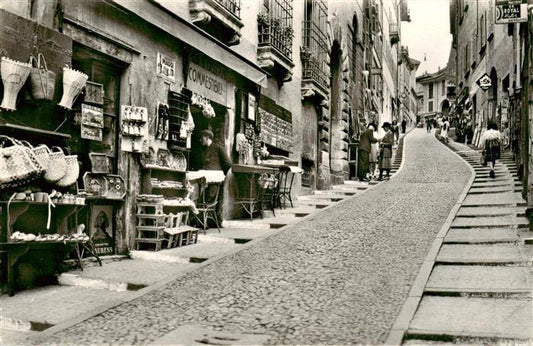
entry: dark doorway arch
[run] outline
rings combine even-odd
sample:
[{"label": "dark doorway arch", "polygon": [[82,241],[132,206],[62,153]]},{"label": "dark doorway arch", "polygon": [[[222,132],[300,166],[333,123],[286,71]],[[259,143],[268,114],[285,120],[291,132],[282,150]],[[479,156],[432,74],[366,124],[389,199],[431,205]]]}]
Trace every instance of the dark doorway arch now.
[{"label": "dark doorway arch", "polygon": [[450,111],[450,104],[448,100],[446,99],[444,100],[443,100],[441,104],[440,111],[444,116],[448,116]]}]

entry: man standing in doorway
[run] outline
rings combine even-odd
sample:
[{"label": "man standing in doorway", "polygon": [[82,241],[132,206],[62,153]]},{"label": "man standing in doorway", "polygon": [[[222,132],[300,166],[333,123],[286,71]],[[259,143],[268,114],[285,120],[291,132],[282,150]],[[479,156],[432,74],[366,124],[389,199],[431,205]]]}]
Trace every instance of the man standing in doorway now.
[{"label": "man standing in doorway", "polygon": [[360,141],[358,151],[358,174],[357,174],[359,181],[367,181],[371,180],[367,177],[369,170],[369,156],[371,149],[371,144],[379,141],[374,137],[373,132],[374,126],[370,123],[364,133],[360,137]]},{"label": "man standing in doorway", "polygon": [[200,155],[199,169],[208,170],[222,170],[226,175],[231,167],[232,163],[229,157],[222,147],[218,144],[213,142],[213,131],[206,129],[201,132],[201,136],[200,141],[202,148]]}]

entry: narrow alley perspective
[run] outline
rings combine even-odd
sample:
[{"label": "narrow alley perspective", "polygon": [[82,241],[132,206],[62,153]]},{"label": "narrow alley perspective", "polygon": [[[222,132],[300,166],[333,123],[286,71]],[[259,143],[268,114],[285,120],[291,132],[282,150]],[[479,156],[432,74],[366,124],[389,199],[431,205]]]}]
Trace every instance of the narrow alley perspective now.
[{"label": "narrow alley perspective", "polygon": [[22,345],[531,345],[533,336],[533,0],[0,0],[0,345]]}]

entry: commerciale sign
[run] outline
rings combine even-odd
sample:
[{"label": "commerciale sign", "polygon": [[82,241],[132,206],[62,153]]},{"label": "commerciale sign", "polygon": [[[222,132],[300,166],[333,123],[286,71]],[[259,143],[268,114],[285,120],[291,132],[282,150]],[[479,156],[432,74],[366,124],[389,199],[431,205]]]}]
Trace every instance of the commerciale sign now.
[{"label": "commerciale sign", "polygon": [[527,3],[522,3],[522,0],[514,1],[511,0],[507,1],[496,1],[495,22],[497,24],[504,24],[522,22],[528,22],[527,11]]}]

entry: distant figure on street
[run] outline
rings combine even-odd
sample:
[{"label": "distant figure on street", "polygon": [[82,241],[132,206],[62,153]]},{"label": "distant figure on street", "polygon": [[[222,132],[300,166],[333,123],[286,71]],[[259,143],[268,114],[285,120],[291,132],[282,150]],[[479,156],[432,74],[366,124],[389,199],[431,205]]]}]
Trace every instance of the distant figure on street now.
[{"label": "distant figure on street", "polygon": [[501,152],[501,147],[503,143],[502,138],[502,134],[498,130],[496,124],[492,122],[488,122],[487,129],[482,135],[480,141],[480,147],[484,149],[482,153],[484,162],[489,164],[490,170],[489,174],[491,178],[495,178],[495,168],[496,160],[500,158]]},{"label": "distant figure on street", "polygon": [[358,175],[359,181],[367,181],[371,180],[366,177],[369,171],[369,157],[371,150],[371,144],[377,142],[377,139],[375,138],[373,133],[374,131],[372,124],[369,124],[366,130],[361,134],[360,139],[358,151]]},{"label": "distant figure on street", "polygon": [[432,126],[431,121],[432,120],[428,119],[426,121],[426,125],[427,133],[430,133],[431,131]]},{"label": "distant figure on street", "polygon": [[443,142],[448,143],[448,131],[450,126],[450,122],[448,120],[446,116],[444,119],[443,117],[443,122],[441,130],[441,134],[440,134],[443,141]]},{"label": "distant figure on street", "polygon": [[[378,162],[379,142],[375,142],[371,144],[371,149],[369,157],[369,179],[373,180],[377,179],[376,172]],[[368,128],[372,127],[374,137],[377,138],[377,126],[376,126],[372,124]]]},{"label": "distant figure on street", "polygon": [[379,161],[379,169],[380,173],[379,174],[378,181],[383,181],[383,172],[386,172],[385,179],[389,179],[390,170],[392,167],[392,147],[394,143],[394,135],[391,129],[391,123],[386,122],[381,126],[386,132],[381,142],[381,146],[379,156],[380,156]]},{"label": "distant figure on street", "polygon": [[406,127],[407,123],[405,119],[403,119],[401,123],[401,125],[402,133],[405,134],[406,132]]}]

